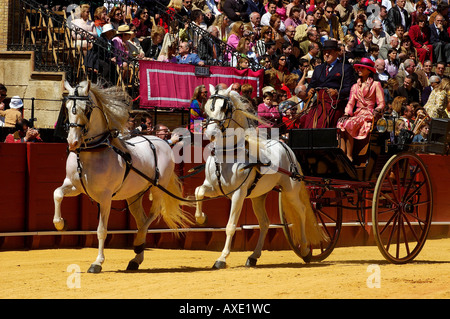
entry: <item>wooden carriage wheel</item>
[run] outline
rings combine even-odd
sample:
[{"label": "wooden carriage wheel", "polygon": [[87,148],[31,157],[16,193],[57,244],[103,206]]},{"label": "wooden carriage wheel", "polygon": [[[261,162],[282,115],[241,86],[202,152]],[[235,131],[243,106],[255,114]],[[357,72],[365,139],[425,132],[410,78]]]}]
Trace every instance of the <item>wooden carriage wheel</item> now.
[{"label": "wooden carriage wheel", "polygon": [[295,245],[292,240],[288,223],[287,223],[283,212],[281,200],[281,193],[279,199],[279,210],[281,223],[283,224],[283,231],[290,246],[298,256],[302,258],[306,261],[321,261],[328,257],[334,249],[338,240],[342,224],[342,208],[340,204],[341,199],[340,192],[336,191],[329,191],[322,187],[312,187],[310,190],[310,196],[311,204],[319,224],[328,236],[331,241],[315,246],[311,246],[312,250],[311,260],[306,260],[301,256],[300,247]]},{"label": "wooden carriage wheel", "polygon": [[377,180],[374,191],[372,206],[372,225],[375,240],[383,256],[389,261],[397,264],[406,263],[414,259],[423,247],[431,225],[433,201],[431,180],[424,163],[417,155],[410,153],[400,153],[390,158],[384,166]]}]

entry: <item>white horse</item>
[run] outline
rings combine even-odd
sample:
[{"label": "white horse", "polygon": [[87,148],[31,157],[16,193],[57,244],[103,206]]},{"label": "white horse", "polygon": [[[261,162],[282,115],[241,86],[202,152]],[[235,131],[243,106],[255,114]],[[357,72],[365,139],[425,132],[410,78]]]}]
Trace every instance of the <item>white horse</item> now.
[{"label": "white horse", "polygon": [[[308,263],[312,254],[310,246],[329,240],[319,226],[310,204],[309,195],[304,183],[294,179],[285,173],[281,173],[279,169],[286,171],[295,171],[301,173],[301,169],[291,149],[280,141],[256,137],[255,130],[250,127],[249,121],[258,119],[247,110],[248,104],[242,102],[238,94],[230,90],[231,86],[226,90],[215,91],[214,87],[210,85],[211,96],[204,107],[207,118],[206,135],[216,145],[214,154],[208,157],[205,166],[205,182],[195,190],[195,196],[198,201],[195,215],[197,223],[201,224],[206,222],[206,216],[202,211],[202,200],[205,196],[210,197],[227,195],[231,200],[231,206],[229,218],[226,228],[226,242],[221,255],[212,267],[218,269],[226,267],[226,259],[230,252],[232,240],[245,198],[251,198],[253,210],[258,220],[260,228],[260,235],[255,249],[246,262],[246,266],[255,266],[261,252],[269,226],[269,222],[265,206],[265,200],[268,193],[275,187],[279,187],[281,191],[282,206],[291,230],[291,236],[295,244],[300,245],[301,256]],[[243,149],[244,153],[240,160],[227,161],[223,159],[236,156]],[[224,154],[221,161],[218,157],[218,153]],[[263,165],[264,160],[268,165]]]},{"label": "white horse", "polygon": [[[112,200],[126,200],[130,211],[136,220],[138,231],[134,241],[135,256],[128,264],[127,270],[136,270],[143,261],[146,235],[149,226],[155,218],[162,216],[166,224],[172,228],[184,227],[189,223],[181,209],[182,202],[163,192],[161,188],[167,190],[178,197],[182,196],[181,184],[174,172],[174,163],[172,150],[166,142],[154,136],[138,136],[125,140],[117,136],[128,133],[125,127],[128,120],[130,107],[121,90],[116,88],[103,89],[85,80],[74,88],[66,82],[65,87],[70,92],[66,102],[69,124],[68,143],[70,152],[66,164],[66,176],[62,186],[54,191],[55,214],[53,222],[57,230],[64,230],[66,226],[61,214],[61,203],[64,196],[76,196],[83,193],[99,204],[99,222],[97,230],[99,250],[98,256],[87,272],[100,273],[104,259],[104,246],[107,235],[107,226]],[[152,205],[148,216],[143,212],[142,197],[150,187]]]}]

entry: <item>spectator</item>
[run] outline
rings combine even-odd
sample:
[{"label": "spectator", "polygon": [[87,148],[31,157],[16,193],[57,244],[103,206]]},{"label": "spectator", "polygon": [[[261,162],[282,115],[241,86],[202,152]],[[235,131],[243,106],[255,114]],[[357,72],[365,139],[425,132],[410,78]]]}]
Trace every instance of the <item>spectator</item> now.
[{"label": "spectator", "polygon": [[399,54],[399,59],[401,63],[405,61],[407,59],[411,59],[411,57],[414,57],[413,60],[416,61],[418,60],[417,52],[415,48],[413,47],[412,42],[409,36],[405,35],[402,39]]},{"label": "spectator", "polygon": [[430,80],[431,76],[435,75],[434,71],[433,73],[432,71],[433,65],[431,61],[432,60],[428,60],[424,61],[422,70],[423,70],[424,77],[425,77],[427,81],[426,83],[422,83],[422,86],[425,87],[429,85],[430,85]]},{"label": "spectator", "polygon": [[182,7],[179,13],[180,15],[184,17],[189,18],[191,17],[192,9],[193,9],[192,0],[183,0],[182,5]]},{"label": "spectator", "polygon": [[355,58],[355,56],[353,53],[353,49],[355,48],[356,44],[356,38],[354,35],[348,34],[344,37],[343,43],[344,45],[344,50],[346,61],[350,62],[348,63],[353,63]]},{"label": "spectator", "polygon": [[276,13],[277,6],[276,1],[272,0],[270,0],[267,4],[266,10],[268,11],[261,17],[261,25],[264,26],[270,26],[270,19],[272,15]]},{"label": "spectator", "polygon": [[151,36],[152,27],[152,23],[150,19],[148,7],[141,7],[135,12],[135,17],[132,21],[132,22],[136,27],[136,37],[141,41]]},{"label": "spectator", "polygon": [[397,26],[402,25],[406,31],[408,29],[411,23],[410,17],[407,11],[404,9],[406,1],[404,0],[397,0],[396,5],[389,10],[388,13],[386,20],[387,20],[388,34],[393,35]]},{"label": "spectator", "polygon": [[251,14],[254,13],[258,13],[260,18],[261,18],[262,14],[263,16],[266,12],[266,10],[263,3],[263,0],[248,0],[247,2],[248,4],[247,13],[250,17],[250,21],[251,19]]},{"label": "spectator", "polygon": [[250,105],[250,109],[247,110],[252,114],[257,115],[257,106],[256,102],[254,98],[252,98],[253,91],[253,87],[251,84],[247,83],[241,85],[241,95],[245,102],[249,103]]},{"label": "spectator", "polygon": [[139,59],[146,59],[145,57],[145,53],[143,50],[139,41],[136,37],[136,28],[134,24],[130,24],[129,27],[130,27],[131,35],[130,39],[126,42],[130,55]]},{"label": "spectator", "polygon": [[424,1],[420,0],[416,3],[416,11],[414,11],[410,13],[411,19],[411,26],[418,25],[418,17],[423,15],[426,19],[427,22],[428,20],[428,19],[426,15],[424,13],[426,9],[426,5]]},{"label": "spectator", "polygon": [[235,21],[249,22],[249,14],[247,13],[248,5],[247,1],[239,0],[225,0],[223,4],[223,13],[228,16],[228,18],[232,21],[237,22]]},{"label": "spectator", "polygon": [[396,92],[395,96],[402,96],[407,98],[407,103],[416,102],[420,102],[420,94],[418,90],[413,87],[414,79],[413,75],[408,75],[404,78],[403,85],[400,86]]},{"label": "spectator", "polygon": [[205,85],[200,85],[195,88],[193,95],[191,99],[190,108],[190,132],[202,133],[202,122],[204,119],[204,105],[207,100],[207,96],[208,92]]},{"label": "spectator", "polygon": [[112,40],[112,42],[115,48],[123,53],[123,56],[119,55],[117,58],[117,65],[118,65],[124,68],[124,69],[128,67],[128,62],[123,58],[129,56],[128,45],[127,47],[126,43],[131,37],[132,31],[131,33],[130,28],[128,25],[124,24],[124,25],[119,26],[119,28],[116,35]]},{"label": "spectator", "polygon": [[[381,21],[383,31],[387,34],[388,34],[387,20],[386,20],[388,12],[388,11],[386,7],[387,6],[381,5],[379,15],[375,18],[377,19],[380,21]],[[389,2],[390,4],[390,1]]]},{"label": "spectator", "polygon": [[87,52],[85,64],[88,69],[93,71],[93,77],[95,78],[98,74],[103,77],[103,79],[112,83],[116,83],[117,76],[116,69],[116,63],[117,59],[113,55],[111,51],[113,46],[114,46],[112,40],[117,32],[111,24],[106,24],[103,28],[102,34],[94,43],[92,49]]},{"label": "spectator", "polygon": [[419,124],[417,128],[418,134],[415,135],[412,141],[412,143],[426,143],[429,131],[429,125],[427,121],[421,121],[420,126]]},{"label": "spectator", "polygon": [[392,102],[392,106],[391,104],[392,110],[391,115],[397,118],[399,118],[403,113],[403,111],[407,104],[407,98],[402,96],[396,96]]},{"label": "spectator", "polygon": [[217,27],[219,31],[219,33],[218,37],[221,41],[226,42],[231,32],[230,29],[230,20],[226,15],[222,14],[215,18],[215,19],[212,25]]},{"label": "spectator", "polygon": [[275,88],[281,87],[282,84],[285,83],[287,75],[289,75],[290,74],[287,63],[287,56],[282,54],[277,56],[276,56],[274,60],[273,61],[273,67],[271,71],[275,74],[276,79],[277,79],[274,84]]},{"label": "spectator", "polygon": [[369,53],[369,49],[372,43],[372,39],[373,35],[370,31],[365,31],[363,34],[363,40],[354,48],[353,53],[356,57],[367,57]]},{"label": "spectator", "polygon": [[97,7],[94,13],[94,21],[95,29],[97,37],[100,37],[103,29],[103,26],[108,23],[107,8],[103,6]]},{"label": "spectator", "polygon": [[[7,89],[4,85],[0,83],[0,111],[4,111],[6,108],[5,98],[7,97]],[[0,116],[0,127],[3,127],[5,123],[5,118],[4,116]]]},{"label": "spectator", "polygon": [[176,22],[175,21],[175,14],[179,14],[186,17],[188,12],[184,11],[182,12],[184,9],[182,0],[170,0],[170,2],[167,6],[167,10],[166,10],[165,14],[162,15],[163,25],[166,33],[173,32],[177,29],[182,27],[184,21]]},{"label": "spectator", "polygon": [[335,6],[334,3],[327,1],[325,8],[324,14],[320,20],[318,21],[317,26],[320,30],[320,34],[325,40],[330,39],[334,39],[338,41],[342,41],[344,37],[344,34],[338,18],[334,14],[334,10]]},{"label": "spectator", "polygon": [[399,62],[397,58],[397,49],[393,48],[392,48],[388,50],[387,59],[385,59],[385,64],[387,73],[389,74],[391,78],[395,78],[397,75],[399,71]]},{"label": "spectator", "polygon": [[289,18],[287,18],[284,22],[284,23],[287,29],[288,26],[293,26],[294,28],[294,33],[296,27],[302,24],[300,17],[301,9],[298,7],[293,7],[290,11]]},{"label": "spectator", "polygon": [[157,60],[163,62],[177,63],[177,62],[176,58],[178,45],[174,35],[169,33],[166,33],[160,53]]},{"label": "spectator", "polygon": [[258,117],[266,123],[260,123],[257,128],[269,128],[273,127],[279,123],[280,119],[280,114],[276,106],[274,106],[272,102],[273,100],[273,92],[264,92],[263,95],[263,102],[258,105]]},{"label": "spectator", "polygon": [[434,54],[436,58],[436,62],[442,62],[450,64],[450,38],[446,28],[444,26],[444,17],[440,14],[436,16],[434,23],[430,25],[430,42],[432,43]]},{"label": "spectator", "polygon": [[153,28],[151,34],[151,44],[145,52],[145,56],[151,59],[156,60],[157,60],[158,57],[161,51],[163,42],[165,35],[165,31],[164,27],[158,25]]},{"label": "spectator", "polygon": [[155,125],[155,136],[156,136],[167,142],[168,144],[172,146],[176,144],[180,140],[180,136],[174,132],[172,135],[169,129],[165,124],[160,123]]},{"label": "spectator", "polygon": [[282,21],[280,16],[276,13],[271,16],[270,21],[269,23],[273,30],[273,40],[276,41],[277,41],[283,38],[284,34],[284,33],[286,29]]},{"label": "spectator", "polygon": [[371,32],[373,36],[372,38],[372,42],[373,44],[377,44],[380,48],[384,45],[388,43],[389,37],[382,29],[382,25],[380,20],[375,19],[373,22],[373,26]]},{"label": "spectator", "polygon": [[317,43],[318,43],[322,50],[322,46],[319,44],[320,42],[319,34],[317,30],[313,29],[307,32],[307,40],[301,42],[299,46],[302,51],[303,56],[304,55],[307,54],[309,46],[312,42]]},{"label": "spectator", "polygon": [[448,100],[448,92],[450,89],[450,79],[446,78],[441,80],[441,83],[436,87],[432,91],[427,102],[424,107],[428,115],[432,118],[446,118],[446,114],[445,109],[447,108]]},{"label": "spectator", "polygon": [[[273,1],[276,5],[276,9],[275,13],[279,14],[283,22],[284,21],[285,21],[287,17],[286,8],[283,0],[273,0]],[[268,2],[266,5],[266,11],[268,8]]]},{"label": "spectator", "polygon": [[178,49],[179,53],[176,57],[177,61],[177,63],[182,64],[190,64],[202,66],[204,65],[204,61],[201,60],[198,55],[194,53],[190,53],[191,50],[189,44],[186,42],[180,42]]},{"label": "spectator", "polygon": [[[261,19],[261,15],[257,12],[251,12],[249,16],[250,18],[250,24],[252,29],[255,34],[255,40],[259,40],[261,37],[261,29],[262,27],[260,23]],[[252,1],[254,0],[250,0]],[[260,0],[256,0],[258,1]]]},{"label": "spectator", "polygon": [[379,53],[379,49],[378,45],[372,43],[369,48],[369,50],[368,54],[370,59],[374,62],[378,59]]},{"label": "spectator", "polygon": [[446,63],[444,62],[439,62],[436,64],[435,71],[436,75],[438,75],[441,79],[448,78],[445,74]]},{"label": "spectator", "polygon": [[349,0],[340,0],[339,4],[335,7],[335,11],[336,15],[339,19],[344,35],[346,35],[349,28],[352,23],[356,17],[356,12],[354,11],[352,6],[350,5]]},{"label": "spectator", "polygon": [[304,21],[306,14],[306,13],[302,4],[300,3],[303,1],[299,0],[292,0],[290,3],[285,6],[286,12],[286,16],[289,17],[290,17],[291,11],[294,7],[298,7],[300,9],[300,13],[299,17],[300,21]]},{"label": "spectator", "polygon": [[20,109],[23,107],[23,103],[19,96],[13,96],[10,101],[9,106],[11,108],[4,110],[0,110],[0,116],[4,117],[4,126],[7,127],[15,127],[16,123],[17,123],[22,120],[22,113]]},{"label": "spectator", "polygon": [[405,78],[407,77],[405,76],[411,75],[414,81],[413,82],[413,87],[419,90],[420,92],[423,89],[419,80],[419,76],[415,72],[416,65],[413,59],[406,59],[404,63],[404,69],[401,69],[395,77],[398,82],[399,86],[402,86]]},{"label": "spectator", "polygon": [[124,25],[125,23],[122,8],[119,6],[114,6],[109,13],[109,20],[115,30],[118,30],[119,26]]},{"label": "spectator", "polygon": [[385,62],[383,59],[379,58],[377,60],[376,58],[375,64],[376,74],[375,79],[381,82],[383,87],[383,84],[387,82],[390,77],[390,76],[387,72],[385,66]]},{"label": "spectator", "polygon": [[430,30],[427,24],[427,17],[424,15],[420,15],[417,19],[418,24],[411,27],[408,33],[411,39],[412,43],[415,48],[417,52],[418,58],[422,65],[425,63],[425,60],[432,60],[433,56],[433,47],[430,43]]},{"label": "spectator", "polygon": [[393,48],[397,49],[399,44],[399,39],[396,37],[390,37],[389,44],[386,44],[380,47],[380,51],[379,52],[380,58],[384,59],[384,60],[388,59],[388,51]]},{"label": "spectator", "polygon": [[243,35],[245,27],[243,23],[243,22],[238,21],[233,24],[230,34],[227,41],[227,44],[234,48],[236,48],[239,42]]},{"label": "spectator", "polygon": [[205,21],[205,17],[204,13],[200,10],[198,9],[194,9],[191,14],[191,22],[200,28],[206,31],[207,27],[206,23],[203,21]]},{"label": "spectator", "polygon": [[270,42],[272,42],[272,34],[273,32],[271,27],[269,26],[263,26],[261,29],[261,37],[258,41],[257,39],[254,49],[257,55],[261,57],[262,56],[267,53],[266,52],[266,44]]},{"label": "spectator", "polygon": [[306,17],[305,19],[305,23],[302,24],[296,27],[295,31],[294,40],[300,43],[305,40],[307,39],[307,32],[311,30],[316,28],[314,24],[314,18],[313,14],[309,13]]},{"label": "spectator", "polygon": [[354,25],[354,31],[353,35],[354,35],[357,41],[357,44],[355,45],[359,45],[363,40],[364,30],[365,21],[362,19],[359,18],[355,20]]},{"label": "spectator", "polygon": [[296,28],[293,26],[288,26],[287,25],[285,34],[283,38],[278,41],[282,45],[286,43],[290,44],[292,47],[292,53],[297,60],[301,54],[301,50],[299,48],[299,43],[294,38],[296,32]]},{"label": "spectator", "polygon": [[430,77],[429,81],[430,85],[425,87],[421,95],[421,105],[425,105],[428,101],[430,95],[433,90],[440,84],[441,80],[438,75],[434,75]]},{"label": "spectator", "polygon": [[[76,8],[76,12],[74,15],[76,18],[71,21],[71,27],[74,31],[72,32],[72,36],[75,41],[75,44],[77,47],[90,48],[93,46],[87,41],[97,35],[96,27],[93,21],[89,19],[89,14],[90,6],[87,4],[83,4]],[[88,36],[83,33],[76,28],[78,28],[90,34]]]},{"label": "spectator", "polygon": [[204,61],[208,65],[214,65],[222,61],[223,61],[223,53],[218,42],[216,40],[219,35],[219,29],[213,25],[207,28],[208,33],[212,35],[212,38],[204,37],[201,38],[198,45],[198,54],[200,59]]},{"label": "spectator", "polygon": [[441,15],[443,18],[443,24],[444,28],[450,27],[449,26],[449,20],[448,16],[449,6],[447,2],[445,1],[438,1],[440,2],[437,6],[436,10],[430,15],[429,20],[429,24],[431,25],[436,22],[435,21],[438,15]]},{"label": "spectator", "polygon": [[31,127],[30,122],[25,119],[22,119],[16,123],[14,127],[18,130],[11,134],[8,134],[5,140],[5,143],[16,143],[39,142],[43,142],[40,136],[39,131]]},{"label": "spectator", "polygon": [[311,42],[308,48],[308,53],[301,58],[304,59],[310,62],[312,58],[314,58],[319,54],[320,50],[320,48],[318,44],[314,42]]}]

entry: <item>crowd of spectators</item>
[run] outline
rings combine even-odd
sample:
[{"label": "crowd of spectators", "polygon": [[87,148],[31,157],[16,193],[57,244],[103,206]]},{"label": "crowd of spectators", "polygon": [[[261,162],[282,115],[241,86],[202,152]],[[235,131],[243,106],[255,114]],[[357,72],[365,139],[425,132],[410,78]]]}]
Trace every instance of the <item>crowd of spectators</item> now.
[{"label": "crowd of spectators", "polygon": [[[130,57],[168,62],[202,65],[226,65],[242,69],[263,69],[265,73],[264,84],[267,93],[251,104],[256,105],[265,104],[268,110],[286,100],[299,101],[298,105],[305,105],[305,92],[317,66],[323,64],[323,43],[330,39],[337,40],[340,50],[338,61],[354,64],[366,57],[375,62],[375,80],[381,82],[386,103],[386,110],[392,110],[395,99],[406,98],[406,103],[397,112],[402,118],[408,106],[414,106],[412,120],[419,109],[426,112],[427,117],[449,118],[450,106],[448,77],[445,71],[450,64],[450,33],[449,5],[443,0],[435,2],[428,0],[289,0],[159,0],[166,7],[163,11],[151,1],[139,1],[140,5],[123,5],[119,0],[115,6],[109,3],[95,8],[82,6],[80,16],[74,23],[102,41],[103,45],[89,48],[86,65],[97,73],[113,81],[117,75],[111,69],[117,64],[122,66],[126,61],[112,55],[105,47],[114,47]],[[194,111],[199,117],[202,105],[197,92],[194,99],[200,107]],[[303,111],[299,106],[289,117],[296,116]],[[93,22],[87,18],[87,10],[93,14]],[[286,114],[280,114],[279,123]]]}]

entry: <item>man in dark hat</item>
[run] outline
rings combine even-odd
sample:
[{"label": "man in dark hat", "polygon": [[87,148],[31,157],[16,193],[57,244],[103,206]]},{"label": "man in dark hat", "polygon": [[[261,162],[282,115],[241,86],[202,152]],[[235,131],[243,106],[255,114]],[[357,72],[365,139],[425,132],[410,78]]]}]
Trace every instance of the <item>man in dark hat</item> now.
[{"label": "man in dark hat", "polygon": [[342,116],[349,96],[352,85],[356,83],[356,79],[353,67],[349,64],[342,61],[338,60],[339,50],[337,41],[333,40],[328,40],[324,42],[323,51],[322,49],[324,63],[315,68],[307,91],[308,97],[308,102],[317,92],[317,102],[313,104],[307,114],[302,117],[300,125],[303,128],[319,128],[336,127],[337,120]]}]

